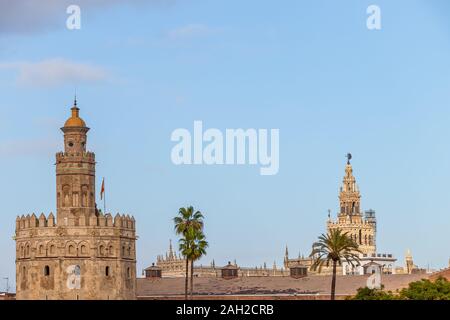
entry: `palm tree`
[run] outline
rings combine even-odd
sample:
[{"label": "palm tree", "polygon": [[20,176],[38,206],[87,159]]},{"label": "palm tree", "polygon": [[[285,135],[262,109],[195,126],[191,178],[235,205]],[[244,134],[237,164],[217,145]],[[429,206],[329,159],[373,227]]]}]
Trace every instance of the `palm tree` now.
[{"label": "palm tree", "polygon": [[191,300],[193,293],[194,271],[194,262],[198,260],[203,256],[206,255],[206,249],[209,245],[204,234],[201,230],[195,231],[191,230],[188,238],[192,239],[191,246],[190,254],[191,268],[191,277],[190,292]]},{"label": "palm tree", "polygon": [[333,270],[331,288],[331,300],[335,300],[336,276],[336,268],[338,264],[342,266],[342,261],[344,260],[353,266],[358,265],[360,260],[359,259],[358,253],[361,253],[356,242],[351,239],[346,233],[342,233],[341,229],[331,229],[327,235],[323,234],[319,237],[319,241],[315,242],[312,247],[312,251],[310,257],[314,258],[313,264],[311,266],[311,270],[318,270],[320,274],[323,266],[329,267],[330,263],[332,263]]},{"label": "palm tree", "polygon": [[187,238],[188,237],[184,237],[179,240],[179,249],[181,253],[185,258],[186,262],[186,266],[185,287],[185,300],[187,300],[188,290],[188,282],[189,276],[188,271],[189,273],[189,260],[192,255],[192,240]]},{"label": "palm tree", "polygon": [[194,208],[192,206],[184,208],[180,208],[177,216],[173,219],[174,223],[175,233],[184,237],[180,241],[180,250],[183,255],[186,259],[186,267],[185,290],[185,299],[187,299],[188,290],[189,268],[189,259],[191,247],[191,241],[186,237],[191,227],[194,231],[202,230],[203,226],[203,216],[199,210],[194,212]]},{"label": "palm tree", "polygon": [[203,227],[203,214],[199,211],[194,212],[194,208],[191,206],[184,208],[180,208],[177,216],[172,220],[174,221],[176,234],[183,235],[187,232],[188,228],[192,226],[196,230],[201,230]]}]

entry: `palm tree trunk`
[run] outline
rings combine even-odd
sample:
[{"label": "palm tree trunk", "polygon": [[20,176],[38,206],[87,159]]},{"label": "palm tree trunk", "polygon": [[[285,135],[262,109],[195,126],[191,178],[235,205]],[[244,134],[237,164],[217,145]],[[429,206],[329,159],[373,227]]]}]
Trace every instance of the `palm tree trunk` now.
[{"label": "palm tree trunk", "polygon": [[336,282],[336,265],[337,265],[336,261],[333,260],[333,271],[332,275],[331,292],[331,300],[335,300],[335,296]]},{"label": "palm tree trunk", "polygon": [[190,294],[192,300],[193,293],[193,289],[194,273],[194,262],[195,261],[191,260],[191,277],[190,290]]},{"label": "palm tree trunk", "polygon": [[189,261],[187,257],[186,258],[186,269],[185,286],[185,300],[187,300],[188,290],[188,285],[189,273],[188,275],[189,271]]}]

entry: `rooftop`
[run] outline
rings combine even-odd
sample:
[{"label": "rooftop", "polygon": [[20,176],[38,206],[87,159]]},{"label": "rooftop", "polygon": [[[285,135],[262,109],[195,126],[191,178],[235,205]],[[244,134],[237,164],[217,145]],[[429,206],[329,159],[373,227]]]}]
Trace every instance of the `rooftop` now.
[{"label": "rooftop", "polygon": [[[295,279],[290,277],[244,277],[228,280],[220,278],[196,278],[194,282],[194,291],[196,295],[211,295],[215,296],[228,295],[265,295],[269,296],[288,295],[318,295],[329,294],[331,281],[331,276],[310,276],[299,279]],[[184,293],[184,284],[185,278],[162,278],[155,280],[153,279],[137,278],[137,289],[136,293],[138,298],[149,297],[171,297],[182,296]],[[355,294],[358,288],[366,286],[368,275],[362,276],[337,276],[336,295],[351,295]],[[410,283],[428,277],[428,275],[418,274],[406,274],[404,275],[382,275],[382,282],[385,286],[385,289],[394,291],[406,287]]]}]

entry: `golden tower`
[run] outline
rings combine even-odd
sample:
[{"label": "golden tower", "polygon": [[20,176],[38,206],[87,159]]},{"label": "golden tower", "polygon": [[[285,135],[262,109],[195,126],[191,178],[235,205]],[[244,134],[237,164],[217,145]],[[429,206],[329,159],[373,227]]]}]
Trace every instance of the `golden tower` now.
[{"label": "golden tower", "polygon": [[56,183],[57,213],[56,220],[51,212],[47,217],[43,213],[38,217],[34,214],[17,217],[15,238],[16,242],[16,285],[17,299],[74,299],[135,299],[136,277],[135,219],[127,215],[101,213],[96,209],[95,198],[95,153],[86,151],[87,135],[89,129],[79,115],[79,109],[75,101],[71,116],[61,129],[64,134],[64,152],[56,153]]}]

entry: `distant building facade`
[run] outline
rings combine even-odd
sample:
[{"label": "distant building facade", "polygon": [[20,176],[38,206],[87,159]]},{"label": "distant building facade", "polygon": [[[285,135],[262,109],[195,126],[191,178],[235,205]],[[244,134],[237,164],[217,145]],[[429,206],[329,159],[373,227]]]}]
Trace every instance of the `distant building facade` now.
[{"label": "distant building facade", "polygon": [[17,217],[15,234],[16,248],[16,285],[17,299],[84,299],[135,299],[136,275],[135,221],[133,217],[117,214],[114,218],[109,214],[104,214],[97,210],[95,200],[95,153],[86,151],[88,127],[79,116],[79,109],[75,101],[72,111],[72,115],[61,129],[64,134],[64,152],[56,153],[56,190],[57,206],[56,217],[51,213],[46,217],[43,213],[38,217],[34,214]]},{"label": "distant building facade", "polygon": [[382,274],[396,274],[395,262],[398,260],[392,254],[378,253],[373,253],[369,254],[359,254],[359,263],[356,265],[352,265],[348,262],[344,261],[342,265],[342,275],[352,275],[375,274],[373,273]]},{"label": "distant building facade", "polygon": [[[168,252],[164,255],[157,256],[156,266],[161,268],[162,277],[185,277],[186,273],[186,260],[181,255],[176,253],[172,246],[172,242],[170,240]],[[289,269],[279,268],[274,263],[270,269],[265,263],[261,266],[251,267],[242,267],[237,265],[236,260],[233,264],[237,269],[237,273],[239,277],[266,276],[289,276]],[[214,259],[209,266],[198,265],[194,266],[194,277],[221,277],[223,267],[216,266]]]}]

